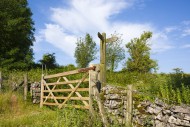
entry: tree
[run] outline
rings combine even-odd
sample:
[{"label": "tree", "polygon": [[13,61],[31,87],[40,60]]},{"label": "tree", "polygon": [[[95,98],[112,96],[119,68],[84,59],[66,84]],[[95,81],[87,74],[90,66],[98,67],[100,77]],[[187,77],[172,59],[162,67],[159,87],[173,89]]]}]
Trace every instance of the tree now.
[{"label": "tree", "polygon": [[127,63],[127,70],[135,72],[140,72],[144,73],[149,72],[153,69],[157,69],[157,63],[156,61],[151,59],[150,56],[150,51],[151,49],[149,44],[148,43],[148,38],[149,40],[152,36],[152,33],[150,32],[145,32],[139,37],[141,38],[135,38],[130,41],[126,46],[128,49],[128,53],[129,51],[130,58],[128,58]]},{"label": "tree", "polygon": [[121,35],[120,35],[116,33],[115,32],[112,36],[112,37],[116,37],[114,36],[118,37],[118,40],[116,42],[108,43],[106,45],[106,64],[108,69],[113,72],[115,68],[116,69],[118,67],[118,63],[122,61],[125,57],[125,51],[121,46],[121,45],[123,41],[121,38]]},{"label": "tree", "polygon": [[74,54],[76,61],[77,64],[79,68],[83,68],[88,66],[89,63],[95,59],[96,59],[96,56],[95,56],[97,52],[96,43],[92,40],[94,39],[90,36],[91,35],[87,33],[85,37],[85,39],[84,39],[81,38],[77,40],[76,45],[77,45],[75,49],[75,54]]},{"label": "tree", "polygon": [[0,32],[0,65],[2,68],[13,69],[25,69],[29,67],[33,64],[33,51],[31,47],[33,45],[34,37],[34,23],[31,18],[32,14],[31,10],[28,6],[28,4],[27,0],[0,0],[0,27],[1,25]]},{"label": "tree", "polygon": [[174,74],[179,74],[183,73],[182,68],[173,68],[173,71],[176,73]]},{"label": "tree", "polygon": [[49,69],[52,69],[58,67],[57,62],[56,64],[55,53],[49,54],[51,53],[46,53],[48,54],[44,54],[42,60],[39,60],[39,62],[43,65],[47,65],[45,66]]}]

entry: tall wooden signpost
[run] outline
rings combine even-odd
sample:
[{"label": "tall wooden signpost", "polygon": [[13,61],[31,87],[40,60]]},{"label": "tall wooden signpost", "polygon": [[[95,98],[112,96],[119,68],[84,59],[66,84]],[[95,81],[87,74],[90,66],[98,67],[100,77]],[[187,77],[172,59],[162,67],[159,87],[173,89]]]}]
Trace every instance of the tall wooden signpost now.
[{"label": "tall wooden signpost", "polygon": [[114,37],[114,36],[110,38],[107,38],[106,40],[106,33],[102,33],[101,35],[98,31],[98,36],[100,39],[100,82],[102,83],[102,87],[106,85],[106,43],[116,42],[118,39],[118,37]]}]

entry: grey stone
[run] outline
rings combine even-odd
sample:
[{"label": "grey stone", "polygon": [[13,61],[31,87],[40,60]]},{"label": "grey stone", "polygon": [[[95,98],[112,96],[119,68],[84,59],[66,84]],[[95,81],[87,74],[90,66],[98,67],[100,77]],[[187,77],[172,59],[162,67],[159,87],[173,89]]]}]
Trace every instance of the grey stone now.
[{"label": "grey stone", "polygon": [[138,103],[137,108],[141,108],[142,106],[143,105],[139,104]]},{"label": "grey stone", "polygon": [[137,119],[137,123],[140,125],[143,125],[143,121],[145,120],[142,119]]},{"label": "grey stone", "polygon": [[190,125],[189,121],[184,120],[180,120],[179,124],[177,125],[183,126],[190,127]]},{"label": "grey stone", "polygon": [[181,120],[177,118],[177,119],[172,116],[171,115],[168,121],[170,123],[175,124],[181,126],[186,126],[190,127],[190,125],[189,121],[183,120]]},{"label": "grey stone", "polygon": [[183,120],[185,116],[183,113],[179,113],[172,115],[176,118],[180,118],[179,119]]},{"label": "grey stone", "polygon": [[127,101],[123,101],[124,107],[124,109],[126,109]]},{"label": "grey stone", "polygon": [[117,108],[116,110],[112,110],[112,114],[115,115],[119,115],[120,113],[120,112]]},{"label": "grey stone", "polygon": [[190,121],[190,114],[185,114],[184,119],[185,120],[186,120]]},{"label": "grey stone", "polygon": [[144,107],[146,107],[152,104],[151,103],[150,101],[143,101],[142,103],[141,101],[141,105]]},{"label": "grey stone", "polygon": [[162,110],[163,109],[159,107],[155,107],[153,112],[155,113],[153,114],[157,114],[161,112]]},{"label": "grey stone", "polygon": [[171,111],[169,110],[163,110],[163,114],[167,114],[170,115],[171,113]]},{"label": "grey stone", "polygon": [[181,125],[182,123],[182,122],[178,117],[175,122],[176,125]]},{"label": "grey stone", "polygon": [[122,96],[121,99],[125,101],[127,100],[127,96]]},{"label": "grey stone", "polygon": [[161,122],[158,120],[156,120],[155,123],[155,127],[165,127],[167,125],[165,123]]},{"label": "grey stone", "polygon": [[164,116],[163,116],[161,120],[163,121],[161,122],[167,123],[168,120],[170,116],[166,115]]},{"label": "grey stone", "polygon": [[104,102],[104,106],[108,107],[110,102],[109,100],[105,100]]},{"label": "grey stone", "polygon": [[111,100],[121,100],[121,96],[118,94],[108,94],[106,97],[106,99]]},{"label": "grey stone", "polygon": [[127,90],[123,90],[119,93],[123,94],[127,94]]},{"label": "grey stone", "polygon": [[163,117],[162,113],[160,113],[156,116],[155,117],[156,120],[160,120],[161,121]]},{"label": "grey stone", "polygon": [[167,124],[167,126],[165,127],[181,127],[183,126],[179,126],[175,124]]},{"label": "grey stone", "polygon": [[113,109],[121,107],[122,102],[118,102],[114,100],[110,100],[109,107],[109,108]]},{"label": "grey stone", "polygon": [[165,105],[165,103],[157,98],[156,97],[155,104],[161,107],[164,107]]},{"label": "grey stone", "polygon": [[151,114],[156,114],[156,115],[162,111],[162,108],[158,107],[154,105],[149,106],[147,108],[147,112]]},{"label": "grey stone", "polygon": [[177,119],[175,117],[171,116],[170,116],[168,120],[169,123],[175,123]]},{"label": "grey stone", "polygon": [[153,114],[154,110],[155,109],[151,107],[147,107],[146,112],[151,113],[149,114]]},{"label": "grey stone", "polygon": [[171,110],[174,112],[178,113],[182,113],[189,114],[190,112],[190,106],[188,109],[186,106],[186,108],[179,106],[174,106]]}]

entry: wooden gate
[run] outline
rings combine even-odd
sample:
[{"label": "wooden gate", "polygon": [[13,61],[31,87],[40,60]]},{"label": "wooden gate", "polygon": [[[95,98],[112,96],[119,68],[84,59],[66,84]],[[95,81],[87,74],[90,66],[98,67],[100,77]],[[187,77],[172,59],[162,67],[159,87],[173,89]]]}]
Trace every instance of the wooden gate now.
[{"label": "wooden gate", "polygon": [[[58,106],[58,108],[67,107],[81,108],[85,109],[89,109],[90,108],[89,103],[89,83],[88,83],[85,85],[84,85],[86,82],[89,82],[89,77],[88,79],[89,74],[89,70],[95,70],[96,67],[94,65],[93,67],[85,68],[80,69],[66,72],[50,75],[42,76],[41,83],[41,94],[40,107],[42,107],[44,105]],[[80,79],[75,79],[73,80],[74,77],[80,77]],[[73,105],[72,101],[75,100],[74,104]],[[76,105],[76,101],[80,101],[77,103]]]}]

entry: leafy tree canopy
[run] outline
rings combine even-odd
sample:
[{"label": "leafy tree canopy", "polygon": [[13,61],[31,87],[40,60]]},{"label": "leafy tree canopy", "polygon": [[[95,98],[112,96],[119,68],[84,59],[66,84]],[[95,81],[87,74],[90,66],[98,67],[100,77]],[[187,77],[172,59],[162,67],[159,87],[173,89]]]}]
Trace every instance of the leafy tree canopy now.
[{"label": "leafy tree canopy", "polygon": [[127,70],[129,71],[136,72],[140,72],[144,73],[149,72],[153,69],[157,69],[157,63],[156,61],[151,59],[150,56],[150,51],[151,49],[149,43],[148,45],[148,40],[152,37],[152,33],[150,32],[145,32],[139,37],[141,38],[135,38],[130,41],[126,46],[128,50],[130,57],[127,61]]},{"label": "leafy tree canopy", "polygon": [[56,64],[55,53],[49,54],[51,53],[46,53],[48,54],[44,54],[42,60],[38,61],[43,65],[47,65],[45,66],[49,69],[52,69],[58,67],[58,66],[57,62]]},{"label": "leafy tree canopy", "polygon": [[34,38],[34,23],[31,18],[32,14],[31,10],[28,6],[28,4],[27,0],[0,0],[0,27],[1,25],[0,32],[0,65],[2,68],[13,69],[26,69],[32,65],[33,61],[33,52],[31,48],[33,44]]},{"label": "leafy tree canopy", "polygon": [[96,60],[96,56],[95,56],[97,52],[96,43],[92,40],[94,39],[90,36],[91,35],[87,33],[84,39],[82,38],[78,39],[76,43],[75,54],[74,54],[76,61],[77,64],[79,68],[83,68],[88,66],[90,62],[94,60],[95,58]]},{"label": "leafy tree canopy", "polygon": [[173,68],[173,71],[176,73],[174,74],[178,74],[183,73],[182,68]]},{"label": "leafy tree canopy", "polygon": [[115,32],[112,36],[112,37],[116,37],[118,38],[116,42],[113,42],[109,43],[109,41],[106,45],[106,63],[108,70],[113,71],[118,67],[118,63],[122,61],[125,57],[125,51],[123,47],[121,45],[123,41],[121,38],[121,34],[120,36],[119,34]]}]

